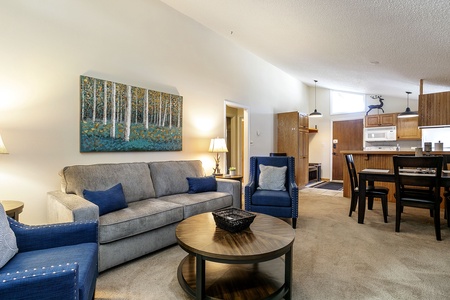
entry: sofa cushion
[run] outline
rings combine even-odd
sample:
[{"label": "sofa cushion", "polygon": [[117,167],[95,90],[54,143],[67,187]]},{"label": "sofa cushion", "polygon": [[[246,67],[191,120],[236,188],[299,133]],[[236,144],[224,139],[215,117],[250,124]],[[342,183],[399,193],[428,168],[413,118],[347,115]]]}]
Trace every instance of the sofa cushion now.
[{"label": "sofa cushion", "polygon": [[128,207],[99,217],[99,240],[100,244],[104,244],[132,236],[158,228],[174,223],[179,222],[183,220],[183,207],[178,204],[170,203],[156,199],[148,199],[130,203],[129,203]]},{"label": "sofa cushion", "polygon": [[201,160],[193,160],[189,161],[175,161],[153,162],[149,163],[151,174],[156,195],[156,197],[161,197],[167,195],[179,194],[188,192],[188,183],[186,179],[188,177],[200,177],[204,176],[202,164]]},{"label": "sofa cushion", "polygon": [[96,191],[84,190],[83,193],[84,198],[95,204],[99,207],[99,214],[100,216],[117,210],[125,208],[128,206],[123,192],[122,186],[120,183],[107,190],[103,191]]},{"label": "sofa cushion", "polygon": [[212,191],[217,191],[217,182],[214,176],[209,176],[205,177],[187,177],[187,179],[189,187],[188,193],[192,194],[194,193],[198,193]]},{"label": "sofa cushion", "polygon": [[16,237],[10,226],[3,206],[0,202],[0,269],[18,252]]},{"label": "sofa cushion", "polygon": [[88,292],[94,290],[89,286],[84,286],[87,284],[95,283],[94,277],[96,277],[98,273],[96,264],[92,262],[97,261],[98,253],[98,247],[97,243],[84,243],[82,244],[50,248],[39,250],[18,253],[14,257],[5,267],[1,269],[2,273],[13,273],[26,270],[30,273],[36,268],[42,270],[42,268],[48,266],[48,271],[51,272],[51,266],[63,265],[70,263],[77,263],[79,267],[78,282],[73,284],[78,285],[80,293],[80,299],[89,299]]},{"label": "sofa cushion", "polygon": [[126,201],[129,203],[131,202],[155,197],[155,194],[149,168],[147,163],[119,163],[117,164],[108,164],[78,165],[65,167],[60,174],[62,177],[62,183],[61,187],[63,192],[70,194],[76,194],[83,197],[83,190],[105,190],[118,183],[122,184],[123,189]]},{"label": "sofa cushion", "polygon": [[217,192],[203,192],[205,193],[189,194],[182,194],[170,195],[159,198],[159,199],[164,201],[178,204],[183,206],[185,219],[191,216],[202,213],[206,212],[210,212],[218,209],[227,207],[232,206],[232,197],[229,193]]}]

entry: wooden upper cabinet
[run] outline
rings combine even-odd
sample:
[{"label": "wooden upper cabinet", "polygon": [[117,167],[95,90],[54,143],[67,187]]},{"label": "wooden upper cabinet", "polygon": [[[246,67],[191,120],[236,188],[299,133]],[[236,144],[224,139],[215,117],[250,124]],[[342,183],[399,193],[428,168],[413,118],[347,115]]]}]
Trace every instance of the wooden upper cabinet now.
[{"label": "wooden upper cabinet", "polygon": [[389,126],[395,126],[397,122],[397,114],[395,113],[391,113],[387,114],[367,115],[365,118],[365,127],[370,127]]},{"label": "wooden upper cabinet", "polygon": [[277,151],[285,153],[289,156],[292,156],[296,159],[298,159],[298,145],[299,115],[297,112],[291,112],[287,113],[279,113],[277,116],[278,127],[277,128],[278,135],[277,146]]},{"label": "wooden upper cabinet", "polygon": [[377,115],[367,115],[365,118],[365,126],[368,127],[373,127],[380,126],[379,123],[379,116]]},{"label": "wooden upper cabinet", "polygon": [[419,121],[418,117],[413,117],[411,118],[398,118],[397,121],[397,139],[400,140],[421,140],[422,135],[421,133],[421,129],[418,128],[418,121]]},{"label": "wooden upper cabinet", "polygon": [[418,107],[419,117],[418,126],[429,126],[450,125],[450,92],[443,92],[439,93],[419,95],[419,105]]}]

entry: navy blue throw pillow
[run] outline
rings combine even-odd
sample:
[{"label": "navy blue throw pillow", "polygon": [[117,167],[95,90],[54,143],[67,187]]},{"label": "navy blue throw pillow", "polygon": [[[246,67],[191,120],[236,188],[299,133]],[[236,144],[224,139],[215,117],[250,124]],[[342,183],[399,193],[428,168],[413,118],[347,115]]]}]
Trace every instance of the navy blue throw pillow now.
[{"label": "navy blue throw pillow", "polygon": [[188,193],[190,194],[204,192],[213,191],[217,191],[217,182],[214,176],[209,176],[205,177],[187,177],[189,188]]},{"label": "navy blue throw pillow", "polygon": [[94,191],[84,190],[83,193],[84,198],[95,204],[99,207],[99,214],[100,216],[114,211],[128,207],[123,191],[122,184],[120,183],[107,190],[103,191]]}]

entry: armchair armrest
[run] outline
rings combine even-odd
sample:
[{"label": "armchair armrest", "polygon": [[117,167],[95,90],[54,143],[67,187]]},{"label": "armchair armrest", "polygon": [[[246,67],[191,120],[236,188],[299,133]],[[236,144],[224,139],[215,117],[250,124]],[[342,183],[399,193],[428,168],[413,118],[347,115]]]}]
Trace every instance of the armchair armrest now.
[{"label": "armchair armrest", "polygon": [[244,191],[245,203],[245,207],[250,207],[251,203],[251,198],[252,194],[256,191],[256,185],[255,181],[251,180],[253,181],[247,182],[249,183],[245,186]]},{"label": "armchair armrest", "polygon": [[291,181],[293,182],[290,182],[289,187],[289,191],[288,191],[290,196],[292,197],[294,195],[298,195],[298,187],[295,181]]},{"label": "armchair armrest", "polygon": [[217,181],[217,191],[222,192],[226,192],[231,194],[233,199],[233,207],[240,208],[241,208],[241,184],[239,181],[227,179],[216,179]]},{"label": "armchair armrest", "polygon": [[77,263],[68,263],[64,265],[42,267],[26,270],[19,270],[13,273],[0,273],[0,299],[30,299],[31,295],[35,299],[46,299],[50,296],[55,299],[79,299],[79,289],[77,285],[79,272],[78,271],[79,267]]},{"label": "armchair armrest", "polygon": [[48,218],[49,222],[54,223],[80,221],[99,220],[99,210],[98,206],[87,200],[75,194],[67,194],[61,191],[53,191],[47,193],[47,204]]},{"label": "armchair armrest", "polygon": [[98,222],[94,221],[84,222],[80,222],[64,223],[44,225],[26,225],[16,221],[13,219],[8,217],[11,229],[15,232],[18,247],[20,252],[30,251],[85,243],[98,243]]},{"label": "armchair armrest", "polygon": [[292,200],[292,212],[293,218],[297,218],[298,216],[298,187],[295,181],[294,181],[289,184],[289,189],[288,191],[290,196]]}]

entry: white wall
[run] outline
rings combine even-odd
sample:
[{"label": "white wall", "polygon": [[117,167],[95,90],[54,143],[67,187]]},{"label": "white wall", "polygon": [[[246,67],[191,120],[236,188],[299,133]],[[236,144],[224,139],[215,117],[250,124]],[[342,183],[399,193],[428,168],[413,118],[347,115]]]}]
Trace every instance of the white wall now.
[{"label": "white wall", "polygon": [[433,151],[435,147],[435,143],[439,143],[437,142],[443,143],[444,151],[450,151],[450,128],[446,127],[448,128],[428,128],[422,129],[422,142],[420,146],[424,148],[424,143],[427,142],[431,142]]},{"label": "white wall", "polygon": [[[274,113],[295,110],[308,111],[307,87],[290,76],[158,1],[123,0],[119,1],[95,0],[76,0],[70,1],[48,0],[37,1],[17,0],[2,0],[0,12],[0,35],[2,39],[0,62],[0,132],[10,154],[0,156],[0,199],[12,199],[25,201],[25,208],[20,217],[23,222],[33,224],[46,223],[46,192],[59,188],[59,170],[66,165],[111,162],[146,161],[177,159],[201,159],[209,171],[215,161],[207,151],[210,138],[225,135],[224,104],[225,99],[247,106],[250,113],[250,139],[254,142],[250,148],[250,155],[268,154],[274,150]],[[165,92],[182,95],[184,100],[183,147],[182,152],[96,153],[79,153],[79,78],[80,74]]]}]

